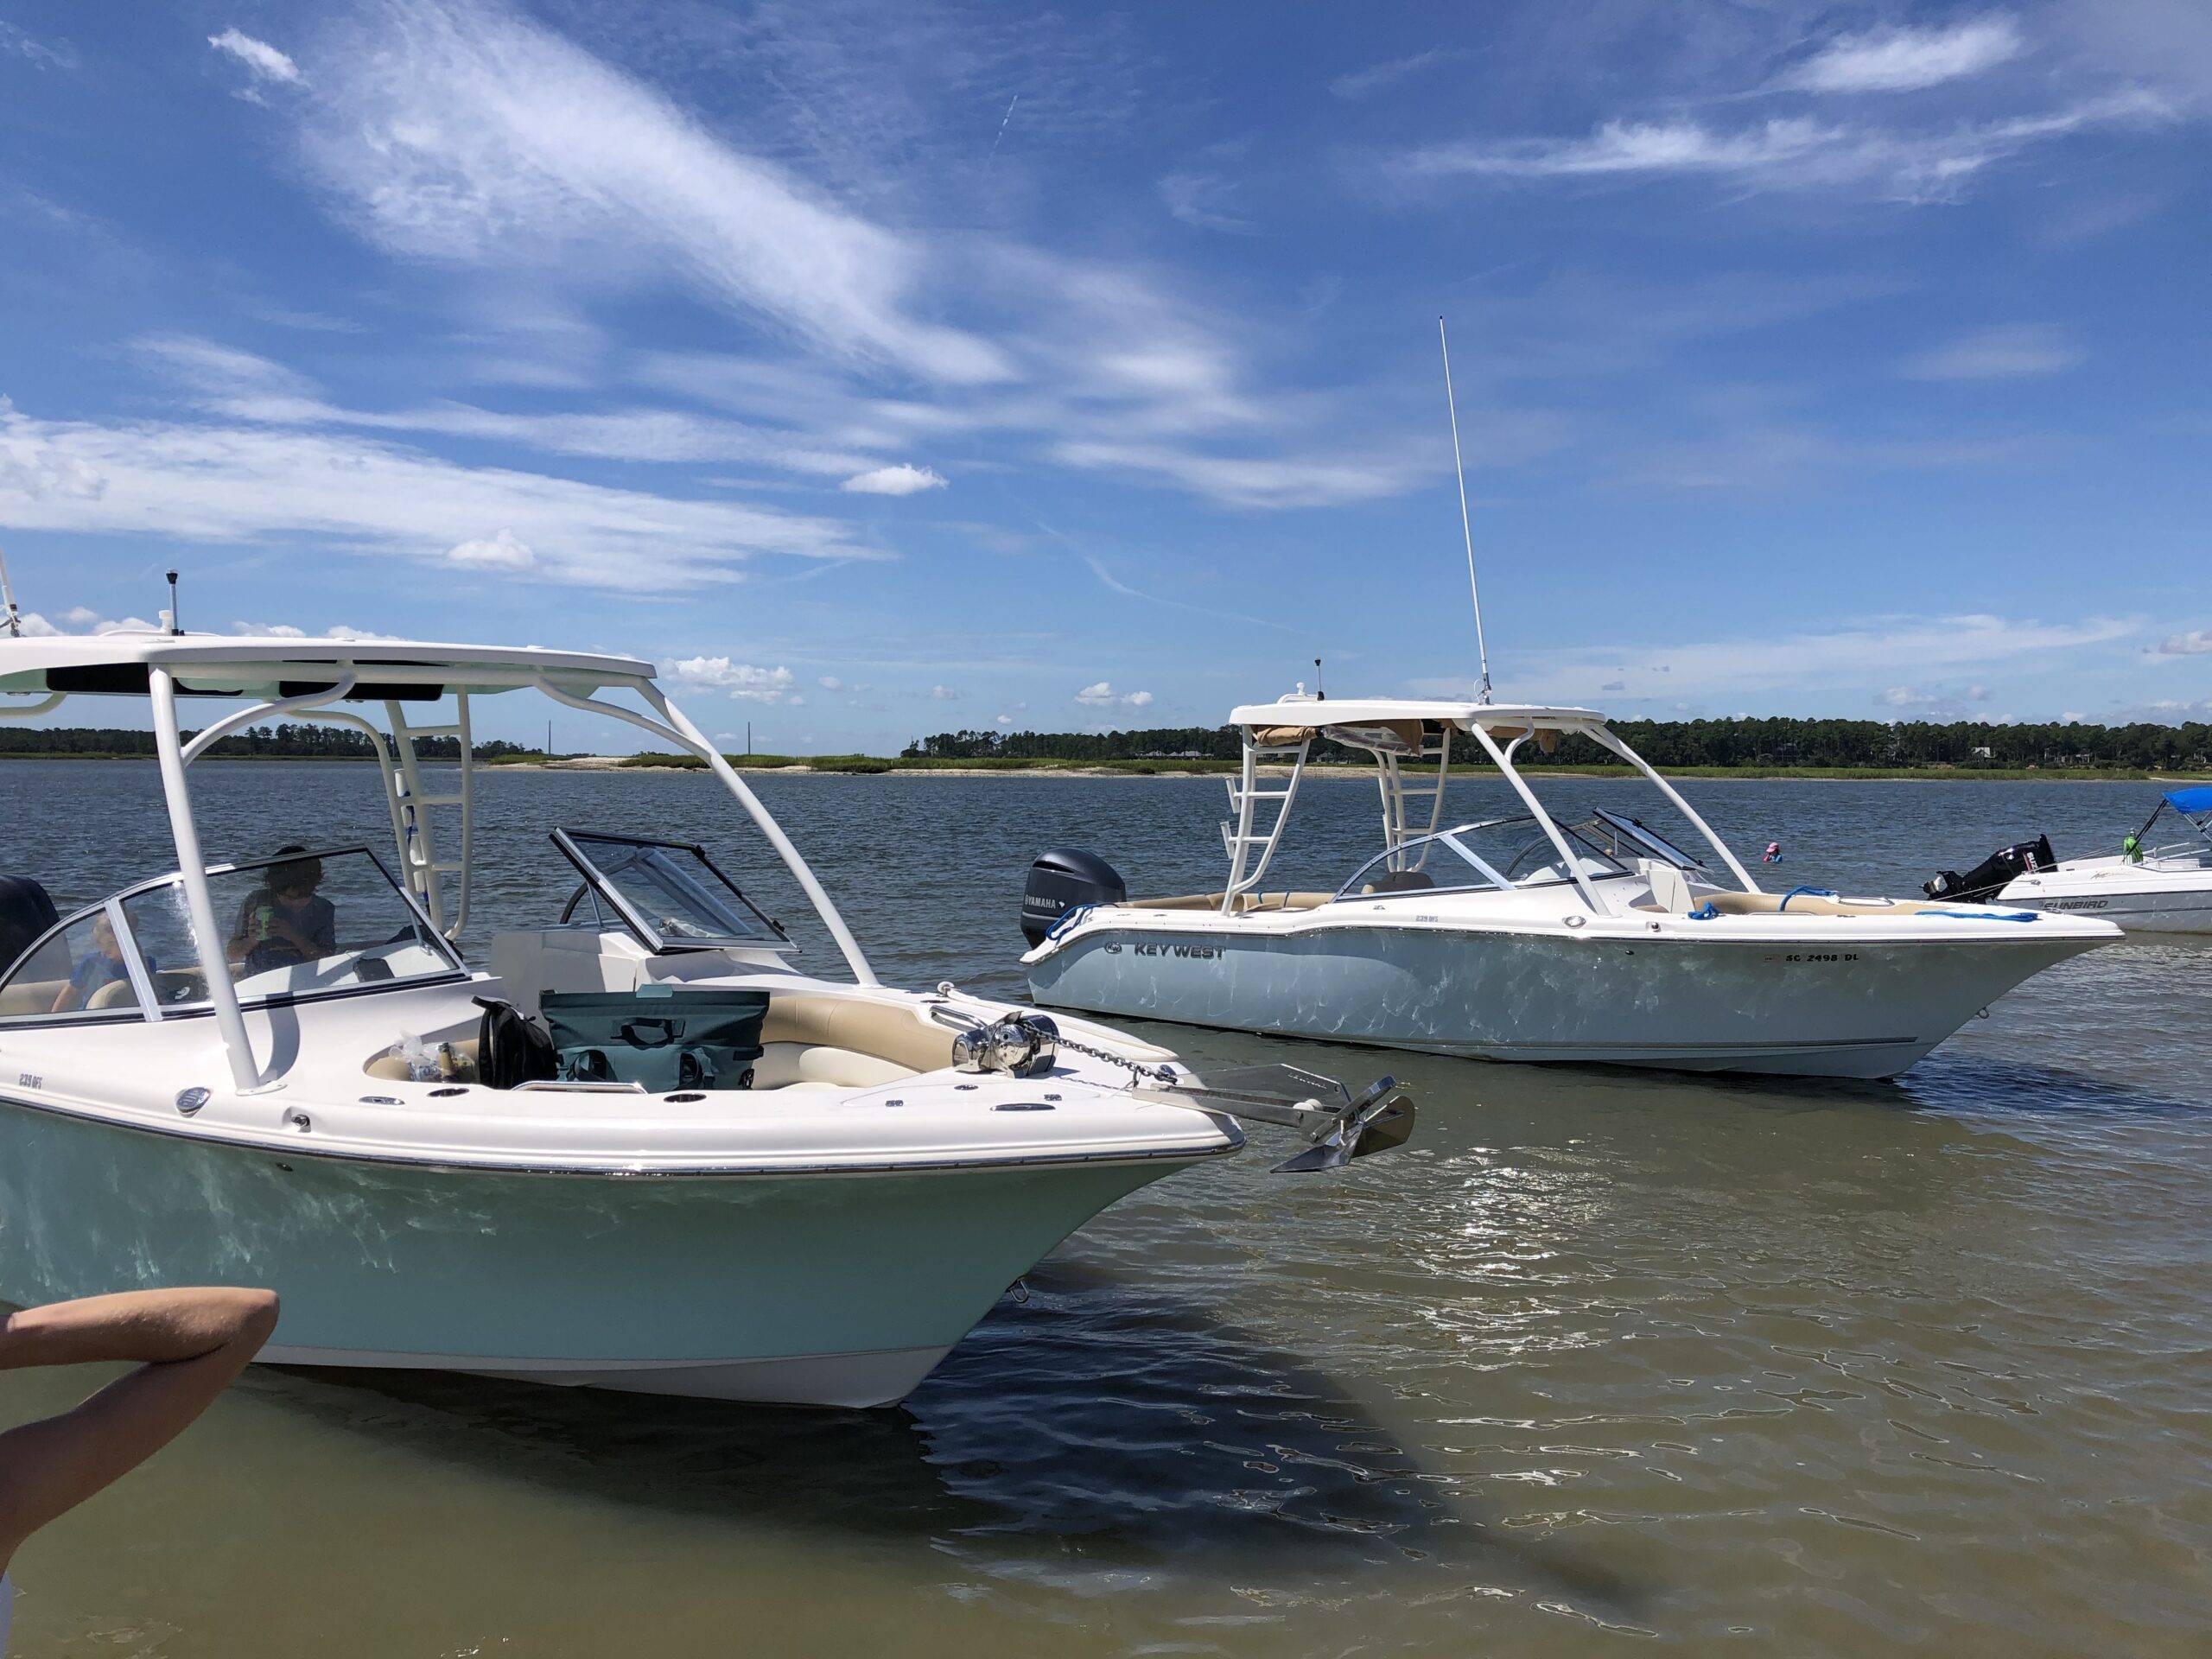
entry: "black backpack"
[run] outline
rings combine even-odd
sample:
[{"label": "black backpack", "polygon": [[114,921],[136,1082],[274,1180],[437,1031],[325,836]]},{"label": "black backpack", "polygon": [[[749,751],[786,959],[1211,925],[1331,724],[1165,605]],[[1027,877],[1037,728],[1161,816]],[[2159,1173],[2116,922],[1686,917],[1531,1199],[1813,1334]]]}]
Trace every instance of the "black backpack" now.
[{"label": "black backpack", "polygon": [[493,1089],[511,1089],[527,1081],[554,1081],[559,1073],[559,1055],[550,1036],[508,1001],[480,997],[473,999],[484,1011],[480,1023],[478,1066],[479,1082]]}]

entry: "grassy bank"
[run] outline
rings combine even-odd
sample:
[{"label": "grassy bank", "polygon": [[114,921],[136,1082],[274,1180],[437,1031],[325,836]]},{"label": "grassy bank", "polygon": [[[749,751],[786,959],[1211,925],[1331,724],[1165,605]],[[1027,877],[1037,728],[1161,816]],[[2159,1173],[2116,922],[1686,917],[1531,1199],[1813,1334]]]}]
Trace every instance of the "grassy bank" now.
[{"label": "grassy bank", "polygon": [[[1120,774],[1143,776],[1230,773],[1237,771],[1237,762],[1213,760],[1103,760],[890,758],[860,755],[793,756],[757,754],[726,756],[737,770],[810,772],[868,775],[887,772]],[[2139,769],[2111,768],[1880,767],[1749,766],[1685,766],[1667,771],[1669,777],[1748,779],[2009,781],[2146,781],[2153,779],[2212,780],[2212,775],[2154,773]],[[1625,766],[1528,767],[1530,778],[1630,778],[1639,775]],[[693,756],[671,753],[643,753],[622,759],[621,766],[703,769],[704,763]],[[1309,773],[1340,772],[1368,779],[1374,771],[1370,762],[1310,762]],[[1494,767],[1459,766],[1454,773],[1495,772]]]}]

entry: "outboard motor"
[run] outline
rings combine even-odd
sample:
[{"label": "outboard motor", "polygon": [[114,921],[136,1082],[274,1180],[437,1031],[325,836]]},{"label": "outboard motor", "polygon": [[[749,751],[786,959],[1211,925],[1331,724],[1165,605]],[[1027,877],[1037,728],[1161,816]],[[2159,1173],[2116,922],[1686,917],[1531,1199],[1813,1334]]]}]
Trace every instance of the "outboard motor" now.
[{"label": "outboard motor", "polygon": [[1084,906],[1119,904],[1127,899],[1127,889],[1122,878],[1113,868],[1096,855],[1079,849],[1057,849],[1042,853],[1032,864],[1021,907],[1021,930],[1032,948],[1041,944],[1052,927],[1071,910]]},{"label": "outboard motor", "polygon": [[2034,841],[2018,843],[2001,849],[1964,874],[1950,870],[1941,871],[1934,880],[1923,884],[1923,891],[1930,899],[1961,902],[1980,902],[1994,897],[2011,881],[2022,874],[2052,869],[2057,862],[2046,835],[2039,835]]},{"label": "outboard motor", "polygon": [[24,876],[0,875],[0,973],[12,966],[35,941],[59,921],[58,913],[47,891],[35,880]]}]

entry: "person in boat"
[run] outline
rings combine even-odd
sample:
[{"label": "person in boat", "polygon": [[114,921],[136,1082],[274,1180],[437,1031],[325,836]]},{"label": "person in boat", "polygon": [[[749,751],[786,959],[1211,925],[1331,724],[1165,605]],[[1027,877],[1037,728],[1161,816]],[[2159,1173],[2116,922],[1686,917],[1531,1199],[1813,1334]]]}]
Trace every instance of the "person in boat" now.
[{"label": "person in boat", "polygon": [[[294,856],[270,867],[264,885],[251,894],[242,906],[231,954],[250,972],[258,972],[318,960],[337,953],[334,905],[317,893],[323,873],[319,859]],[[303,854],[304,848],[294,844],[279,849],[280,855]]]},{"label": "person in boat", "polygon": [[127,979],[128,974],[121,946],[108,915],[101,913],[92,923],[92,950],[76,963],[68,979],[56,996],[49,1012],[59,1014],[85,1009],[94,995],[107,985]]},{"label": "person in boat", "polygon": [[207,1287],[126,1292],[23,1309],[0,1319],[0,1370],[91,1363],[140,1362],[138,1369],[108,1384],[71,1411],[0,1433],[0,1650],[5,1650],[13,1605],[12,1557],[31,1535],[130,1471],[189,1427],[258,1352],[276,1325],[279,1301],[272,1291],[249,1288]]}]

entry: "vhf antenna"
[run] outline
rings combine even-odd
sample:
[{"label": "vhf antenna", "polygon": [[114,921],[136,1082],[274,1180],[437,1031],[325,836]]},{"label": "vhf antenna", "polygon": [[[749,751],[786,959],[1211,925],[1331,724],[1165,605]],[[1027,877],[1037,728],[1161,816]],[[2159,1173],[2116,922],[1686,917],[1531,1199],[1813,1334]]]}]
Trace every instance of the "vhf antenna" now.
[{"label": "vhf antenna", "polygon": [[3,553],[0,555],[0,621],[3,621],[10,638],[20,638],[22,634],[20,613],[8,573]]},{"label": "vhf antenna", "polygon": [[1471,596],[1478,636],[1480,683],[1477,702],[1488,704],[1492,693],[1471,539],[1471,531],[1452,388],[1444,318],[1440,315],[1439,326],[1452,440]]}]

